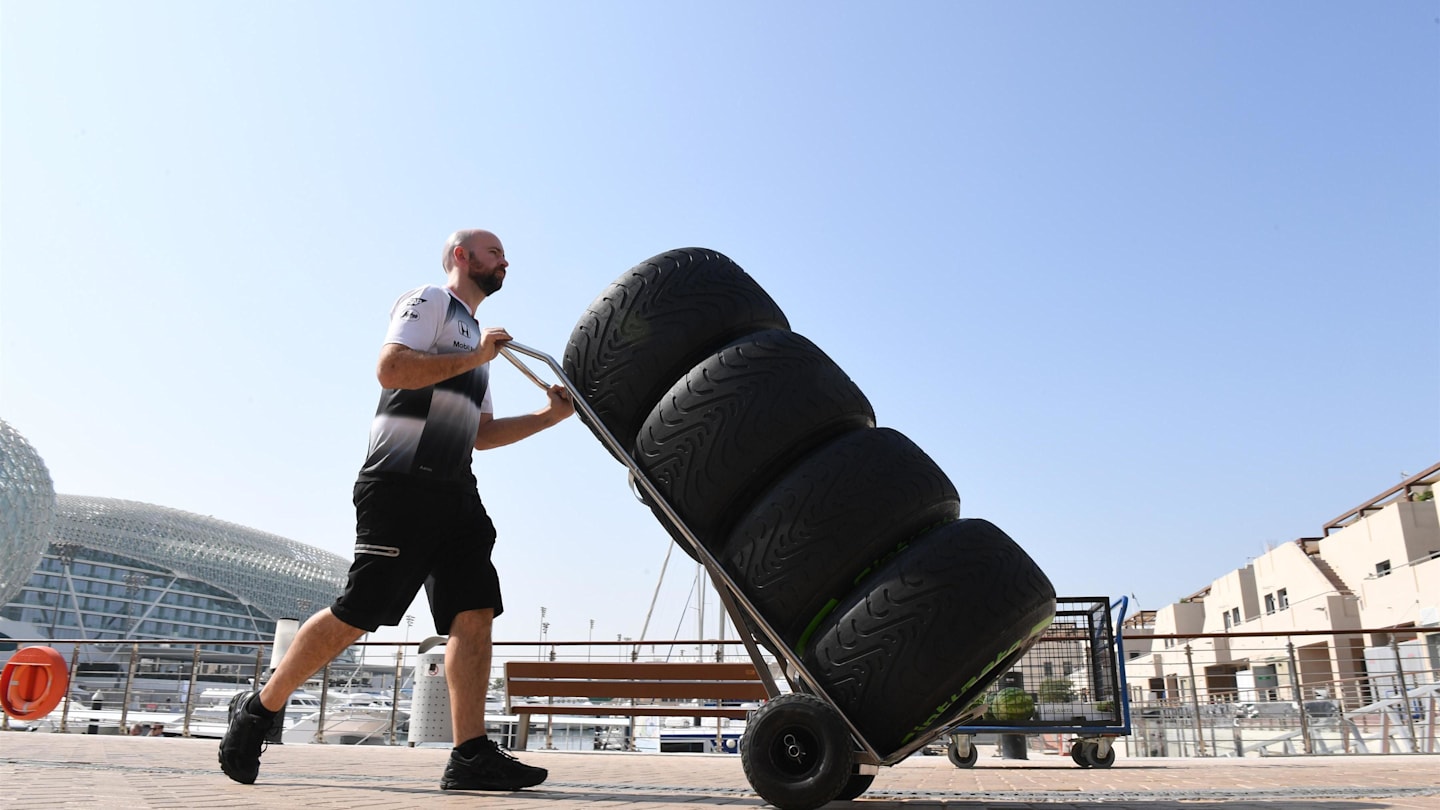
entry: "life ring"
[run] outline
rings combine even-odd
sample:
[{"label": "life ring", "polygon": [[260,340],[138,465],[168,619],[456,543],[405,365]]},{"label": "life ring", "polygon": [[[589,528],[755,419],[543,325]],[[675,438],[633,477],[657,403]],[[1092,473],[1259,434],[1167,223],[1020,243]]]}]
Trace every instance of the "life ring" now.
[{"label": "life ring", "polygon": [[63,656],[54,648],[42,646],[20,648],[9,660],[0,673],[0,705],[6,714],[18,720],[34,720],[45,716],[56,708],[68,690],[69,673]]}]

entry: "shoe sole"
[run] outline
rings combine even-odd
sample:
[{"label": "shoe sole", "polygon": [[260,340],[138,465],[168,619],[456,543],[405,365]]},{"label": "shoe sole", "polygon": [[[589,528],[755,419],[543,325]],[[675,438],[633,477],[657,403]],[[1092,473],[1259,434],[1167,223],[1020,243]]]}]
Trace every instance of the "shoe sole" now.
[{"label": "shoe sole", "polygon": [[519,785],[509,785],[463,786],[453,783],[441,783],[440,790],[457,791],[479,791],[502,792],[513,792],[538,785],[544,783],[543,779],[536,782]]}]

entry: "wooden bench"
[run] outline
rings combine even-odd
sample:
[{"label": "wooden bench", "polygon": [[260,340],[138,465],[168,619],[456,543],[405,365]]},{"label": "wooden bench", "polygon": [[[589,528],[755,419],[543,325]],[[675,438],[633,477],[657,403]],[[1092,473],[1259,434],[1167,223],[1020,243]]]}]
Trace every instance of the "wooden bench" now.
[{"label": "wooden bench", "polygon": [[[526,749],[530,715],[661,717],[711,717],[743,720],[752,709],[722,703],[726,701],[762,702],[769,694],[751,662],[684,663],[650,662],[607,662],[589,663],[510,661],[505,664],[506,713],[518,715],[516,750]],[[557,698],[597,699],[604,702],[559,702]],[[523,699],[541,698],[538,702]]]}]

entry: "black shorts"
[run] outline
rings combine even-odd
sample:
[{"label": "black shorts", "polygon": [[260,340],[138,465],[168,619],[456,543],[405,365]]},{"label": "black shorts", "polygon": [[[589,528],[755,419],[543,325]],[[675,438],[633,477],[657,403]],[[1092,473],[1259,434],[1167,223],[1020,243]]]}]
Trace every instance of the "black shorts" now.
[{"label": "black shorts", "polygon": [[455,487],[424,482],[387,480],[358,482],[353,490],[358,525],[355,555],[344,591],[330,608],[336,617],[349,625],[372,632],[382,625],[399,625],[420,587],[424,585],[438,634],[447,635],[455,615],[466,610],[492,608],[496,617],[504,611],[497,574],[490,557],[497,534],[474,486]]}]

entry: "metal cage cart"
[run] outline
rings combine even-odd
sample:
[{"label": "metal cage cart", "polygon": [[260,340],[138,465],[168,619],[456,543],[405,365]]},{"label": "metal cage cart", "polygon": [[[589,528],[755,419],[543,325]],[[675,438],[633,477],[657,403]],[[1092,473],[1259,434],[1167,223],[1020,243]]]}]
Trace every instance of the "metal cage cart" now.
[{"label": "metal cage cart", "polygon": [[[570,390],[578,413],[611,453],[629,469],[631,485],[672,529],[671,533],[707,571],[728,614],[739,634],[771,699],[752,714],[746,734],[755,733],[755,741],[739,752],[747,779],[762,798],[783,810],[809,810],[834,800],[855,799],[869,787],[880,767],[896,764],[948,733],[952,722],[976,719],[984,706],[968,699],[952,708],[951,719],[907,736],[895,750],[878,750],[846,714],[752,602],[667,501],[630,454],[604,425],[555,358],[511,341],[499,352],[536,385],[548,389],[548,384],[514,355],[519,353],[545,363],[559,381]],[[761,651],[762,644],[780,661],[789,688],[782,691]],[[1003,670],[1033,636],[1022,639],[982,674]],[[1113,682],[1114,666],[1105,669]]]},{"label": "metal cage cart", "polygon": [[1123,679],[1124,654],[1122,637],[1115,630],[1123,624],[1129,599],[1122,596],[1113,602],[1101,597],[1058,597],[1055,620],[1042,634],[1036,644],[993,684],[985,696],[986,713],[982,718],[952,727],[947,752],[952,763],[961,768],[973,767],[977,759],[974,737],[981,734],[1018,735],[1073,735],[1069,747],[1071,759],[1082,768],[1109,768],[1114,762],[1113,740],[1130,734],[1129,702]]}]

